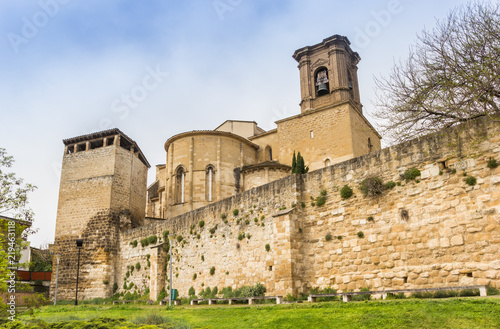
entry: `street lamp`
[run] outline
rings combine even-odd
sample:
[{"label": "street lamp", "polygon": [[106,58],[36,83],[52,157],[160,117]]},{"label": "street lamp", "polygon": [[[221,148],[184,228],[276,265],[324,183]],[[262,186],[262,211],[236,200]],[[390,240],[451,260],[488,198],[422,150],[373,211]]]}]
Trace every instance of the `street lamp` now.
[{"label": "street lamp", "polygon": [[169,279],[170,277],[169,292],[169,306],[173,305],[172,304],[172,292],[173,288],[172,283],[172,248],[175,237],[174,235],[169,235],[168,237],[169,241],[170,265],[170,272]]},{"label": "street lamp", "polygon": [[83,246],[83,239],[76,239],[76,246],[78,250],[78,255],[77,270],[76,287],[75,302],[75,306],[79,305],[78,304],[78,298],[77,300],[78,293],[78,289],[79,273],[80,257],[80,253]]},{"label": "street lamp", "polygon": [[56,254],[56,276],[55,289],[54,300],[54,304],[55,306],[57,301],[57,297],[58,279],[58,271],[60,259],[60,255],[58,254]]}]

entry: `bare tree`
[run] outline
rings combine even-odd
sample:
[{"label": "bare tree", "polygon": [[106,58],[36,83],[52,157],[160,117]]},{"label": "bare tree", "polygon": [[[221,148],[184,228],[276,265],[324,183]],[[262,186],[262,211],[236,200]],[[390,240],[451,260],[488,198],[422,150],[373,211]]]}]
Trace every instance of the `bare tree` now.
[{"label": "bare tree", "polygon": [[430,31],[423,31],[415,45],[411,46],[408,59],[395,64],[389,76],[376,78],[377,94],[375,118],[380,119],[379,127],[384,135],[395,141],[402,141],[433,132],[478,118],[487,116],[495,120],[500,119],[500,5],[489,3],[470,3],[451,11],[445,20],[437,21],[436,27]]}]

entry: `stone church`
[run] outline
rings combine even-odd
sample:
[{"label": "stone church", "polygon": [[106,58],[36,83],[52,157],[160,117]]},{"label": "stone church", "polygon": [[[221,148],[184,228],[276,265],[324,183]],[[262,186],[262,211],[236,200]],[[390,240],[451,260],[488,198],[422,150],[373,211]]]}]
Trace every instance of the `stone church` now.
[{"label": "stone church", "polygon": [[369,153],[380,149],[380,136],[363,115],[357,75],[357,65],[360,60],[358,53],[351,51],[349,39],[335,34],[318,44],[296,50],[292,57],[298,62],[301,92],[300,114],[277,121],[277,128],[266,132],[254,122],[228,120],[213,130],[185,132],[171,137],[165,142],[166,164],[156,165],[156,180],[148,189],[147,217],[169,218],[184,213],[289,175],[293,152],[301,152],[311,171]]},{"label": "stone church", "polygon": [[[500,284],[500,222],[497,217],[500,210],[500,169],[486,169],[487,160],[500,157],[500,127],[487,123],[477,128],[486,138],[472,151],[455,131],[419,139],[381,150],[380,136],[363,115],[357,73],[360,56],[351,50],[347,37],[334,35],[317,44],[297,49],[292,56],[298,63],[301,91],[300,114],[276,121],[277,129],[265,131],[255,122],[228,120],[213,130],[189,131],[172,136],[164,143],[165,163],[156,165],[156,180],[147,187],[147,173],[150,165],[137,143],[117,128],[66,139],[62,166],[55,239],[53,251],[61,257],[58,269],[58,299],[74,299],[76,278],[79,274],[78,299],[109,297],[116,293],[148,291],[153,301],[167,285],[165,242],[173,233],[174,285],[186,297],[191,286],[198,292],[205,286],[238,288],[245,285],[264,284],[269,295],[307,293],[312,287],[356,290],[365,287],[375,290],[394,288],[440,286],[458,284]],[[392,182],[392,187],[376,198],[364,197],[355,187],[368,176]],[[293,153],[300,152],[310,170],[306,175],[290,175]],[[419,168],[422,174],[418,182],[403,181],[402,174],[409,167]],[[469,188],[460,178],[461,174],[478,176],[477,185]],[[355,190],[353,198],[340,197],[339,190],[344,185]],[[53,297],[56,285],[53,275],[50,289]],[[458,155],[453,145],[461,145]],[[323,195],[323,203],[314,202]]]}]

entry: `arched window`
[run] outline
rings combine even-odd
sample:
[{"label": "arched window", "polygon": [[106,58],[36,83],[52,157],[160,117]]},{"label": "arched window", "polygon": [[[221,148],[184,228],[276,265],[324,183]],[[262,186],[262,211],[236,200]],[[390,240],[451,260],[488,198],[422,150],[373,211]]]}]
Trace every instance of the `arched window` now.
[{"label": "arched window", "polygon": [[325,167],[327,167],[331,165],[331,160],[330,159],[326,159],[324,162]]},{"label": "arched window", "polygon": [[328,72],[327,68],[323,67],[319,67],[321,68],[318,68],[315,74],[315,85],[316,95],[319,96],[329,94],[330,90],[329,85]]},{"label": "arched window", "polygon": [[266,146],[265,151],[265,160],[267,161],[271,161],[273,160],[272,153],[272,148],[270,146]]},{"label": "arched window", "polygon": [[175,203],[184,203],[185,182],[185,170],[181,165],[176,171],[175,195]]},{"label": "arched window", "polygon": [[213,196],[215,177],[215,171],[213,166],[212,165],[208,165],[206,169],[206,183],[205,181],[206,200],[210,202],[213,201]]}]

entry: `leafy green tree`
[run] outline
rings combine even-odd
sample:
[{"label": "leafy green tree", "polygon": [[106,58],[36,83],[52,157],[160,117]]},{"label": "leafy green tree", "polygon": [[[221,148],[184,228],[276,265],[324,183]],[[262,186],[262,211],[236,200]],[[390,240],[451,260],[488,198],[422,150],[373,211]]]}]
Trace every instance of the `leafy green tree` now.
[{"label": "leafy green tree", "polygon": [[389,76],[376,79],[377,86],[376,117],[380,120],[379,126],[383,134],[399,142],[437,131],[482,117],[488,117],[493,120],[500,121],[500,4],[496,2],[473,2],[453,9],[446,19],[437,21],[436,27],[429,31],[422,31],[415,45],[411,46],[408,59],[396,63]]},{"label": "leafy green tree", "polygon": [[[15,259],[19,261],[19,252],[22,245],[23,238],[26,238],[28,234],[35,233],[30,227],[33,220],[33,212],[28,206],[28,194],[37,188],[30,184],[24,184],[22,179],[16,177],[14,173],[6,172],[6,168],[12,167],[14,160],[12,156],[8,156],[5,148],[0,148],[0,216],[5,216],[0,218],[0,244],[2,247],[0,250],[0,291],[6,290],[6,280],[10,271],[7,269],[9,258],[9,247],[16,248]],[[7,240],[5,235],[8,230],[9,217],[16,219],[15,241]],[[21,224],[26,222],[26,225]]]}]

